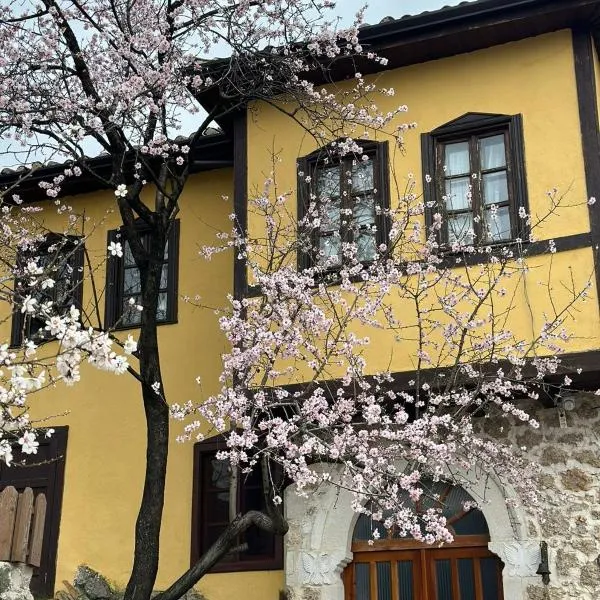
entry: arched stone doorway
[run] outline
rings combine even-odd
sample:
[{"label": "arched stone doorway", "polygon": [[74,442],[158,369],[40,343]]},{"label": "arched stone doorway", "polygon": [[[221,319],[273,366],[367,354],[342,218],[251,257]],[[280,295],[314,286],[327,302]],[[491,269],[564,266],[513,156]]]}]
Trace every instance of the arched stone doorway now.
[{"label": "arched stone doorway", "polygon": [[[477,508],[465,509],[465,504],[474,500],[464,489],[443,482],[431,483],[427,484],[429,496],[423,496],[417,503],[411,503],[407,496],[405,503],[412,504],[416,512],[423,513],[430,508],[437,508],[442,511],[454,536],[454,542],[440,547],[433,547],[409,537],[400,538],[394,529],[386,531],[382,523],[374,522],[368,515],[361,515],[355,525],[352,542],[353,561],[345,568],[343,575],[346,600],[503,600],[502,571],[503,565],[499,558],[487,549],[490,539],[489,530],[483,513]],[[377,529],[381,538],[373,541],[373,533]]]},{"label": "arched stone doorway", "polygon": [[[284,540],[285,570],[285,584],[290,600],[345,600],[346,595],[342,575],[346,566],[353,561],[352,540],[358,516],[352,507],[352,493],[331,485],[323,485],[305,497],[299,497],[291,486],[286,492],[285,505],[286,515],[290,529]],[[487,500],[480,506],[489,530],[488,550],[500,558],[505,566],[501,573],[505,600],[524,600],[528,599],[527,586],[541,581],[535,573],[540,561],[539,540],[529,538],[525,519],[519,510],[508,507],[506,501],[507,493],[491,478],[479,479],[472,489],[472,496]],[[317,465],[312,468],[326,471],[334,481],[337,473],[332,465]]]}]

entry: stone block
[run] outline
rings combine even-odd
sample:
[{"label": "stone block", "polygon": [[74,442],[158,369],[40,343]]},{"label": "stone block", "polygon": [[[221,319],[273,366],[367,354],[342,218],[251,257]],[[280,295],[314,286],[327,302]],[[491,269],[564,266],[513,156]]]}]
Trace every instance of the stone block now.
[{"label": "stone block", "polygon": [[30,566],[20,563],[0,562],[0,598],[3,600],[33,600],[33,596],[29,590],[29,586],[32,574],[32,569]]}]

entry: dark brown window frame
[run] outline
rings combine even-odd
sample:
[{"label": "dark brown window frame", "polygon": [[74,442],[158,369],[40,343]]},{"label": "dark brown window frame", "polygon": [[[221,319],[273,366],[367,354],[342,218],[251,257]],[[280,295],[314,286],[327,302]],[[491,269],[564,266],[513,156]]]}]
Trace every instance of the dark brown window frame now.
[{"label": "dark brown window frame", "polygon": [[[72,295],[74,304],[77,309],[82,310],[83,296],[83,278],[84,256],[84,248],[83,244],[78,236],[65,236],[58,234],[49,233],[39,247],[34,253],[43,253],[49,247],[57,243],[65,243],[65,252],[72,252],[72,256],[70,260],[73,271],[72,286]],[[24,331],[25,320],[26,316],[20,310],[20,308],[15,305],[12,316],[11,331],[11,347],[19,347],[23,342],[23,333],[30,333]],[[51,341],[55,338],[48,337],[35,341],[39,343]],[[26,259],[26,254],[22,254],[16,258],[18,261]],[[18,279],[15,279],[15,285],[18,285]],[[59,252],[63,251],[62,247]]]},{"label": "dark brown window frame", "polygon": [[[501,241],[481,242],[481,225],[475,224],[476,237],[474,245],[503,246],[513,243],[519,238],[526,244],[529,238],[529,231],[524,220],[517,215],[521,206],[528,212],[527,183],[524,154],[523,121],[521,114],[509,115],[478,113],[468,113],[421,136],[422,168],[426,224],[429,228],[433,222],[433,215],[437,212],[445,213],[446,209],[443,199],[445,193],[442,151],[446,144],[464,141],[469,141],[469,152],[471,172],[477,173],[477,185],[473,193],[474,205],[469,212],[475,215],[481,213],[481,175],[478,151],[475,147],[478,138],[504,133],[507,164],[509,200],[508,204],[511,227],[511,238]],[[447,220],[445,218],[437,239],[441,244],[448,244]],[[426,181],[427,176],[432,177],[430,182]]]},{"label": "dark brown window frame", "polygon": [[[140,323],[121,323],[115,326],[121,315],[122,308],[124,277],[124,263],[122,257],[110,256],[107,260],[105,302],[105,314],[104,323],[107,328],[113,327],[117,330],[139,329]],[[178,308],[178,295],[180,224],[179,220],[175,220],[172,224],[168,238],[168,245],[169,249],[167,262],[168,267],[167,284],[167,302],[166,319],[157,320],[157,325],[177,324]],[[107,231],[107,244],[124,240],[123,230],[116,229]],[[146,228],[140,223],[139,230],[142,235]]]},{"label": "dark brown window frame", "polygon": [[[191,555],[190,564],[194,565],[208,548],[202,546],[205,535],[206,514],[205,507],[205,496],[202,489],[203,480],[202,465],[202,459],[226,448],[224,440],[212,438],[194,444],[193,477],[192,509],[191,544]],[[273,570],[281,570],[283,566],[283,536],[274,536],[274,553],[272,557],[257,559],[246,559],[238,555],[238,560],[228,560],[224,559],[215,565],[210,571],[214,573]],[[243,483],[239,486],[238,495],[238,503],[243,492]]]},{"label": "dark brown window frame", "polygon": [[[388,142],[378,142],[363,140],[356,140],[363,150],[363,154],[369,156],[373,163],[373,185],[377,192],[374,196],[375,204],[381,207],[380,213],[376,214],[375,221],[377,229],[375,239],[377,249],[382,244],[388,245],[389,219],[384,212],[390,208],[389,162]],[[316,182],[315,174],[318,168],[324,166],[325,160],[327,168],[341,163],[351,167],[351,163],[358,158],[352,153],[342,157],[337,156],[330,146],[325,146],[297,160],[298,181],[297,186],[297,196],[298,200],[297,217],[299,222],[305,217],[310,201],[312,182]],[[310,253],[298,251],[297,266],[300,271],[315,266],[315,259]],[[343,191],[347,191],[347,184],[343,175],[345,168],[340,171],[340,190],[342,202],[342,209],[349,208],[353,203],[351,194],[346,194],[344,203]],[[347,241],[352,235],[351,228],[342,226],[340,228],[341,239]],[[320,237],[317,232],[313,232],[311,241],[313,248],[318,248],[318,242]],[[338,265],[327,270],[334,273],[341,269],[343,265]],[[309,184],[304,180],[308,175],[311,179]]]}]

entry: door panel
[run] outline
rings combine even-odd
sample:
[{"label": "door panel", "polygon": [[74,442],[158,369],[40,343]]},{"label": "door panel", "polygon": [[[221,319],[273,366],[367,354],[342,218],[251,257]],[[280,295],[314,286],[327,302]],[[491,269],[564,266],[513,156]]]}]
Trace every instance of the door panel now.
[{"label": "door panel", "polygon": [[489,552],[485,546],[470,547],[454,548],[384,551],[355,552],[353,562],[346,569],[344,573],[346,600],[503,600],[501,577],[502,563],[498,558]]}]

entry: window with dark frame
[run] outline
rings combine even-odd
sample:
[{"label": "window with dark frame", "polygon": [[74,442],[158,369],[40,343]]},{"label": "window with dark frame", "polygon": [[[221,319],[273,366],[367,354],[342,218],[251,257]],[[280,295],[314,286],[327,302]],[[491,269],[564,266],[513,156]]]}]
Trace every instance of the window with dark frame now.
[{"label": "window with dark frame", "polygon": [[[229,524],[229,491],[230,471],[228,461],[216,459],[217,451],[224,448],[224,443],[213,439],[194,444],[194,455],[192,522],[191,565],[195,563],[213,544]],[[283,568],[283,538],[272,534],[253,526],[240,538],[238,547],[244,545],[244,550],[236,549],[224,557],[211,571],[215,572],[247,571],[254,570],[275,570]],[[257,510],[261,511],[265,509],[261,470],[259,466],[250,474],[240,474],[237,498],[237,512],[242,514],[250,510]]]},{"label": "window with dark frame", "polygon": [[441,213],[443,221],[439,237],[441,243],[451,246],[503,244],[518,239],[527,240],[526,222],[519,213],[527,210],[527,197],[521,116],[496,115],[469,113],[422,136],[422,149],[424,185],[427,224],[432,225],[434,213]]},{"label": "window with dark frame", "polygon": [[311,203],[316,203],[320,226],[311,231],[310,247],[298,255],[299,269],[317,266],[333,271],[339,269],[346,260],[342,252],[343,243],[356,243],[358,262],[371,263],[381,251],[381,246],[387,244],[387,232],[388,228],[386,212],[389,206],[388,143],[365,142],[358,140],[364,152],[360,156],[352,153],[342,157],[329,148],[324,148],[298,160],[298,216],[299,222],[306,216]]},{"label": "window with dark frame", "polygon": [[39,304],[50,301],[58,314],[65,314],[73,304],[77,309],[82,309],[84,247],[79,237],[48,234],[43,242],[39,244],[35,251],[18,253],[17,260],[18,264],[25,264],[29,257],[37,257],[39,266],[44,269],[44,277],[52,279],[54,285],[45,287],[38,285],[30,289],[25,278],[20,278],[15,281],[16,301],[12,317],[11,346],[20,346],[26,338],[38,343],[48,341],[53,338],[45,328],[45,320],[36,314],[22,313],[18,304],[19,298],[23,299],[28,295],[32,295]]},{"label": "window with dark frame", "polygon": [[[109,257],[107,271],[105,325],[119,329],[124,329],[138,327],[141,321],[141,312],[135,307],[141,304],[140,298],[141,288],[140,274],[133,257],[130,246],[121,230],[110,230],[108,234],[108,243],[115,242],[120,242],[123,250],[123,257],[113,256]],[[177,319],[178,259],[179,247],[179,221],[174,221],[167,240],[162,267],[157,310],[157,322],[161,324],[175,323]],[[147,237],[141,228],[141,241],[144,246],[147,242]]]}]

